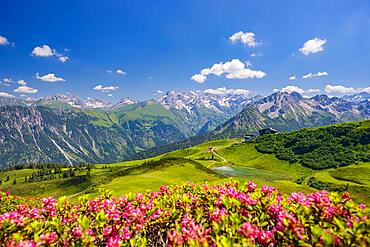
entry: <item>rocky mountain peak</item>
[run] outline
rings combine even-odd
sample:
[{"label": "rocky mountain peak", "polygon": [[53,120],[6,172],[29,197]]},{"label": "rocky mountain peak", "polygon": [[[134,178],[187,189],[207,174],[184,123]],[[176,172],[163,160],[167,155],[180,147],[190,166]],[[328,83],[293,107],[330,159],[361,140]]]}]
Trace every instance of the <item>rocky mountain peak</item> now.
[{"label": "rocky mountain peak", "polygon": [[124,98],[123,98],[117,103],[112,107],[114,108],[118,108],[123,107],[129,105],[135,104],[139,102],[137,101],[126,97]]},{"label": "rocky mountain peak", "polygon": [[100,99],[96,98],[86,98],[88,99],[83,102],[84,107],[88,108],[97,109],[103,109],[108,108],[112,105],[109,103],[107,103]]},{"label": "rocky mountain peak", "polygon": [[61,102],[66,103],[74,107],[81,108],[83,105],[83,101],[77,96],[73,94],[69,94],[70,93],[66,94],[57,94],[49,98],[46,98],[46,100],[54,101],[58,101]]}]

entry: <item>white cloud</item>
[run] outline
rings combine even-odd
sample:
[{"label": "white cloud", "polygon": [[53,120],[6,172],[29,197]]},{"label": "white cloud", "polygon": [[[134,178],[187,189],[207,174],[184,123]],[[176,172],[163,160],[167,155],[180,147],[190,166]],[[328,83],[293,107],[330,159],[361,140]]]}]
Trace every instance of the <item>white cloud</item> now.
[{"label": "white cloud", "polygon": [[105,71],[110,74],[114,71],[111,70],[107,70]]},{"label": "white cloud", "polygon": [[94,87],[93,90],[105,92],[117,91],[116,90],[120,87],[116,86],[106,86],[98,85]]},{"label": "white cloud", "polygon": [[195,74],[190,78],[193,80],[199,83],[203,83],[206,79],[206,76],[205,76],[201,74]]},{"label": "white cloud", "polygon": [[360,88],[359,87],[358,92],[365,92],[370,93],[370,87],[365,87],[367,88]]},{"label": "white cloud", "polygon": [[283,92],[291,93],[293,92],[297,92],[301,94],[302,94],[306,91],[305,90],[301,88],[296,86],[290,85],[291,86],[287,86],[281,89],[280,91]]},{"label": "white cloud", "polygon": [[69,60],[69,57],[67,56],[61,55],[63,56],[59,56],[58,60],[63,63],[64,63]]},{"label": "white cloud", "polygon": [[13,91],[19,93],[34,94],[38,92],[38,90],[27,86],[26,86],[19,86],[18,88]]},{"label": "white cloud", "polygon": [[302,76],[303,79],[311,78],[316,77],[328,76],[328,73],[324,71],[325,72],[310,73],[307,74]]},{"label": "white cloud", "polygon": [[8,83],[9,84],[13,82],[13,79],[9,78],[4,78],[3,81],[4,83]]},{"label": "white cloud", "polygon": [[14,96],[8,93],[4,92],[0,92],[0,97],[10,98],[14,98]]},{"label": "white cloud", "polygon": [[299,49],[299,51],[305,55],[313,54],[316,53],[320,52],[324,50],[324,47],[323,47],[326,43],[326,39],[317,38],[313,38],[305,42],[302,48]]},{"label": "white cloud", "polygon": [[215,75],[220,76],[224,73],[223,66],[222,62],[218,63],[217,65],[217,63],[215,64],[210,68],[202,69],[201,72],[202,75],[206,76],[210,74],[214,74]]},{"label": "white cloud", "polygon": [[113,94],[110,93],[106,95],[109,97],[113,97]]},{"label": "white cloud", "polygon": [[204,93],[214,94],[221,95],[231,94],[242,95],[246,95],[250,94],[250,91],[246,89],[228,89],[225,87],[220,87],[222,88],[212,89],[208,89],[204,90]]},{"label": "white cloud", "polygon": [[22,86],[26,86],[27,84],[27,82],[23,80],[18,80],[17,83]]},{"label": "white cloud", "polygon": [[9,43],[9,42],[6,37],[0,35],[0,45],[8,45]]},{"label": "white cloud", "polygon": [[11,86],[9,85],[14,82],[13,81],[11,78],[5,78],[1,81],[1,85],[2,84],[6,86]]},{"label": "white cloud", "polygon": [[161,90],[157,90],[158,95],[159,94],[163,94],[163,91]]},{"label": "white cloud", "polygon": [[57,50],[53,49],[47,45],[43,45],[41,46],[35,47],[32,52],[32,55],[38,57],[49,57],[56,56],[60,62],[64,63],[69,60],[69,57],[64,55],[63,54],[58,52]]},{"label": "white cloud", "polygon": [[235,79],[235,78],[239,79],[250,78],[263,78],[266,74],[265,72],[261,71],[256,71],[249,69],[242,69],[244,70],[237,71],[226,75],[226,78],[231,79]]},{"label": "white cloud", "polygon": [[54,55],[54,53],[52,49],[47,45],[41,45],[43,46],[36,47],[33,49],[32,54],[33,56],[44,57],[49,57]]},{"label": "white cloud", "polygon": [[58,77],[53,73],[51,73],[41,76],[40,77],[38,73],[36,73],[36,78],[42,81],[47,82],[53,82],[64,81],[66,80],[60,77]]},{"label": "white cloud", "polygon": [[262,53],[258,52],[256,53],[252,53],[251,52],[250,57],[262,57],[263,56]]},{"label": "white cloud", "polygon": [[249,47],[256,47],[260,44],[255,40],[255,33],[251,32],[244,32],[240,31],[233,34],[233,35],[229,37],[229,40],[233,43],[237,43],[235,42],[239,41],[245,45]]},{"label": "white cloud", "polygon": [[247,67],[251,65],[249,61],[244,63],[237,59],[233,59],[230,61],[217,63],[213,65],[209,68],[202,69],[200,73],[192,76],[191,79],[199,83],[203,83],[207,78],[208,75],[212,74],[218,76],[225,74],[225,78],[232,79],[238,78],[236,79],[253,78],[263,78],[267,74],[262,71],[253,70],[245,67]]},{"label": "white cloud", "polygon": [[328,84],[327,86],[326,84],[325,91],[326,93],[341,94],[348,94],[364,92],[370,93],[370,87],[365,88],[361,88],[347,87],[340,85],[332,85]]},{"label": "white cloud", "polygon": [[126,72],[120,69],[118,69],[117,68],[116,73],[122,75],[126,75]]},{"label": "white cloud", "polygon": [[325,92],[330,93],[337,93],[341,94],[354,93],[358,91],[355,88],[351,87],[347,87],[340,85],[333,85],[327,84],[325,88]]},{"label": "white cloud", "polygon": [[296,80],[297,79],[295,75],[291,76],[290,75],[289,80]]},{"label": "white cloud", "polygon": [[276,88],[275,88],[271,91],[275,93],[280,91],[280,89]]}]

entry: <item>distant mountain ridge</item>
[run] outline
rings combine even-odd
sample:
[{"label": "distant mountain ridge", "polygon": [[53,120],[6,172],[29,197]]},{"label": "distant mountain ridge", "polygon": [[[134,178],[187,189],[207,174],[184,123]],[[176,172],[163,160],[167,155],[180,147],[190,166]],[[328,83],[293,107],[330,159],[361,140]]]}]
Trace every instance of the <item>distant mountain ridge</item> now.
[{"label": "distant mountain ridge", "polygon": [[340,98],[321,95],[306,99],[297,93],[275,93],[266,97],[259,96],[251,97],[245,93],[229,93],[183,92],[171,91],[155,99],[141,102],[125,98],[114,104],[109,104],[99,99],[90,98],[83,100],[72,94],[59,94],[52,97],[35,100],[24,100],[12,98],[0,98],[0,167],[9,166],[21,163],[41,163],[54,162],[74,164],[81,162],[97,163],[106,162],[115,162],[133,157],[139,152],[167,144],[185,141],[187,145],[212,138],[241,136],[264,127],[272,127],[282,131],[288,131],[304,127],[327,125],[333,123],[369,119],[370,109],[368,94],[353,95]]},{"label": "distant mountain ridge", "polygon": [[[183,140],[200,132],[210,131],[236,113],[239,109],[236,104],[242,104],[242,98],[229,109],[231,103],[223,108],[207,108],[210,104],[199,104],[194,100],[183,104],[192,104],[192,108],[184,109],[170,103],[164,103],[162,98],[140,102],[130,99],[124,98],[115,104],[108,104],[99,99],[90,98],[83,100],[72,94],[58,94],[54,96],[33,100],[24,100],[12,98],[0,98],[0,167],[6,167],[21,163],[42,163],[53,162],[73,164],[81,162],[97,163],[104,162],[114,162],[129,158],[137,152],[153,147]],[[214,102],[223,101],[222,97],[214,97],[206,96]],[[198,93],[192,96],[198,99],[207,97]],[[185,100],[187,92],[181,98]],[[173,91],[167,95],[173,95]]]},{"label": "distant mountain ridge", "polygon": [[333,97],[331,98],[326,95],[319,95],[309,98],[305,98],[297,92],[288,93],[284,92],[277,92],[258,101],[252,104],[247,105],[242,111],[235,116],[216,128],[214,133],[222,134],[232,136],[238,136],[248,132],[254,132],[263,127],[272,127],[280,131],[289,131],[305,127],[315,127],[335,123],[361,120],[370,118],[369,109],[370,111],[370,102],[367,98],[362,101],[347,101],[342,98]]},{"label": "distant mountain ridge", "polygon": [[367,98],[359,102],[346,102],[343,98],[329,97],[326,95],[318,95],[310,98],[306,98],[296,92],[290,93],[277,92],[253,103],[247,104],[242,111],[222,124],[217,126],[215,130],[206,132],[202,131],[199,135],[171,144],[158,147],[154,147],[148,150],[137,153],[131,158],[138,159],[152,157],[168,152],[193,146],[211,140],[237,137],[241,137],[247,134],[255,134],[260,128],[272,127],[280,131],[290,131],[306,127],[315,127],[329,125],[335,123],[361,120],[370,118],[370,102]]},{"label": "distant mountain ridge", "polygon": [[183,92],[171,91],[162,96],[157,99],[157,102],[167,107],[172,107],[178,110],[185,110],[190,113],[195,109],[203,108],[211,110],[220,113],[226,113],[233,112],[240,109],[249,103],[250,103],[262,98],[262,96],[258,96],[252,97],[248,94],[242,93],[237,94],[233,93],[216,94],[200,92],[188,91],[190,92]]}]

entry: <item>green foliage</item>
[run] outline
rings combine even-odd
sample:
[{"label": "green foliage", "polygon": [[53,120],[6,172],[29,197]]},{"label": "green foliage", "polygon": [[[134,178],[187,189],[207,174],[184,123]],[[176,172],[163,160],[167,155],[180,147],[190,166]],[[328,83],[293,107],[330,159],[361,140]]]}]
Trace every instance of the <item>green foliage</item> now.
[{"label": "green foliage", "polygon": [[338,125],[313,129],[302,129],[298,131],[273,135],[265,135],[258,138],[254,141],[257,143],[256,148],[259,152],[266,153],[274,153],[278,159],[286,160],[292,163],[298,162],[307,167],[317,170],[346,166],[360,162],[366,162],[370,161],[370,154],[369,150],[359,152],[360,146],[365,146],[370,144],[370,128],[362,128],[365,122],[354,123]]},{"label": "green foliage", "polygon": [[260,188],[252,181],[244,183],[233,180],[215,185],[185,183],[172,186],[161,186],[159,191],[147,193],[132,193],[119,197],[113,197],[110,191],[102,190],[97,197],[90,199],[81,195],[75,202],[63,197],[57,200],[51,197],[40,199],[19,197],[0,191],[0,241],[8,246],[183,246],[331,246],[368,246],[370,242],[370,212],[366,205],[353,203],[348,193],[341,194],[322,191],[306,194],[294,192],[289,195],[281,192],[272,186],[264,186]]}]

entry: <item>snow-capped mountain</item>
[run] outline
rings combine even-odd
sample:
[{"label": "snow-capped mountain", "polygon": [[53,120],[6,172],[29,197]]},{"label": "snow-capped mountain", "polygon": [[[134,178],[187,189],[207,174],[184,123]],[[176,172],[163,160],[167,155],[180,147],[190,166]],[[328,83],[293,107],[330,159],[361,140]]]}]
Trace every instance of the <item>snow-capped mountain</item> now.
[{"label": "snow-capped mountain", "polygon": [[284,92],[277,92],[258,101],[247,105],[242,111],[225,123],[217,127],[215,131],[218,133],[231,133],[231,135],[238,135],[256,131],[260,128],[267,127],[272,127],[281,131],[289,131],[304,127],[312,127],[331,124],[340,122],[353,121],[370,118],[370,104],[367,99],[359,103],[346,101],[342,98],[333,97],[331,98],[326,95],[320,95],[310,98],[305,98],[297,92],[288,93]]},{"label": "snow-capped mountain", "polygon": [[277,92],[256,102],[255,105],[259,112],[267,114],[269,118],[275,118],[281,116],[286,117],[290,114],[295,118],[303,117],[309,115],[315,109],[298,93],[294,92],[290,94],[289,93]]},{"label": "snow-capped mountain", "polygon": [[129,105],[135,104],[139,102],[138,101],[130,99],[131,98],[122,98],[118,103],[114,104],[112,108],[115,108],[113,109],[123,107]]},{"label": "snow-capped mountain", "polygon": [[[70,163],[77,163],[83,160],[89,162],[112,162],[126,158],[134,154],[138,150],[143,150],[156,146],[176,142],[195,135],[210,136],[210,140],[220,133],[223,138],[243,135],[255,132],[264,127],[272,127],[280,131],[289,131],[305,127],[312,127],[341,122],[352,121],[370,118],[370,103],[369,99],[359,100],[359,96],[353,96],[353,101],[348,101],[343,98],[320,95],[310,98],[304,98],[298,93],[286,93],[280,92],[264,97],[259,96],[252,98],[244,91],[222,92],[226,90],[215,90],[206,92],[169,92],[157,99],[140,102],[125,98],[113,106],[99,99],[89,98],[85,101],[72,94],[59,94],[52,97],[33,100],[0,97],[0,155],[6,164],[55,162]],[[94,110],[105,111],[98,114],[92,114]],[[22,150],[21,156],[14,150]],[[118,109],[127,105],[131,107]]]},{"label": "snow-capped mountain", "polygon": [[357,94],[347,95],[343,96],[342,99],[347,101],[354,102],[361,102],[366,100],[370,100],[370,93],[364,92],[362,92]]},{"label": "snow-capped mountain", "polygon": [[112,107],[111,103],[108,103],[100,99],[96,98],[91,98],[89,97],[85,100],[80,99],[78,96],[71,94],[57,94],[51,97],[43,98],[42,98],[38,100],[34,100],[28,101],[28,105],[32,106],[33,105],[43,105],[52,106],[56,104],[58,107],[58,103],[62,103],[66,104],[71,107],[75,108],[86,109],[109,109]]},{"label": "snow-capped mountain", "polygon": [[268,117],[273,118],[281,117],[284,118],[293,118],[297,120],[301,118],[308,117],[315,113],[321,112],[324,113],[328,113],[332,115],[336,118],[340,118],[345,115],[354,119],[361,118],[365,118],[369,117],[359,106],[358,102],[353,102],[347,101],[342,98],[334,97],[330,97],[324,94],[315,96],[311,98],[306,98],[296,92],[289,93],[277,92],[254,103],[259,112],[266,113]]},{"label": "snow-capped mountain", "polygon": [[167,108],[174,108],[178,110],[184,110],[190,113],[197,109],[204,108],[213,111],[217,113],[229,113],[234,112],[240,109],[244,106],[254,101],[259,98],[253,98],[245,93],[230,93],[220,94],[203,92],[195,91],[181,92],[175,91],[171,91],[162,96],[157,99],[157,103],[158,102],[163,105]]},{"label": "snow-capped mountain", "polygon": [[86,108],[97,109],[107,109],[111,107],[111,104],[105,102],[100,99],[94,98],[86,98],[88,99],[83,102],[83,106]]},{"label": "snow-capped mountain", "polygon": [[57,94],[49,98],[46,98],[46,100],[53,101],[57,101],[69,104],[70,106],[78,108],[82,108],[83,104],[83,102],[78,96],[71,94]]}]

